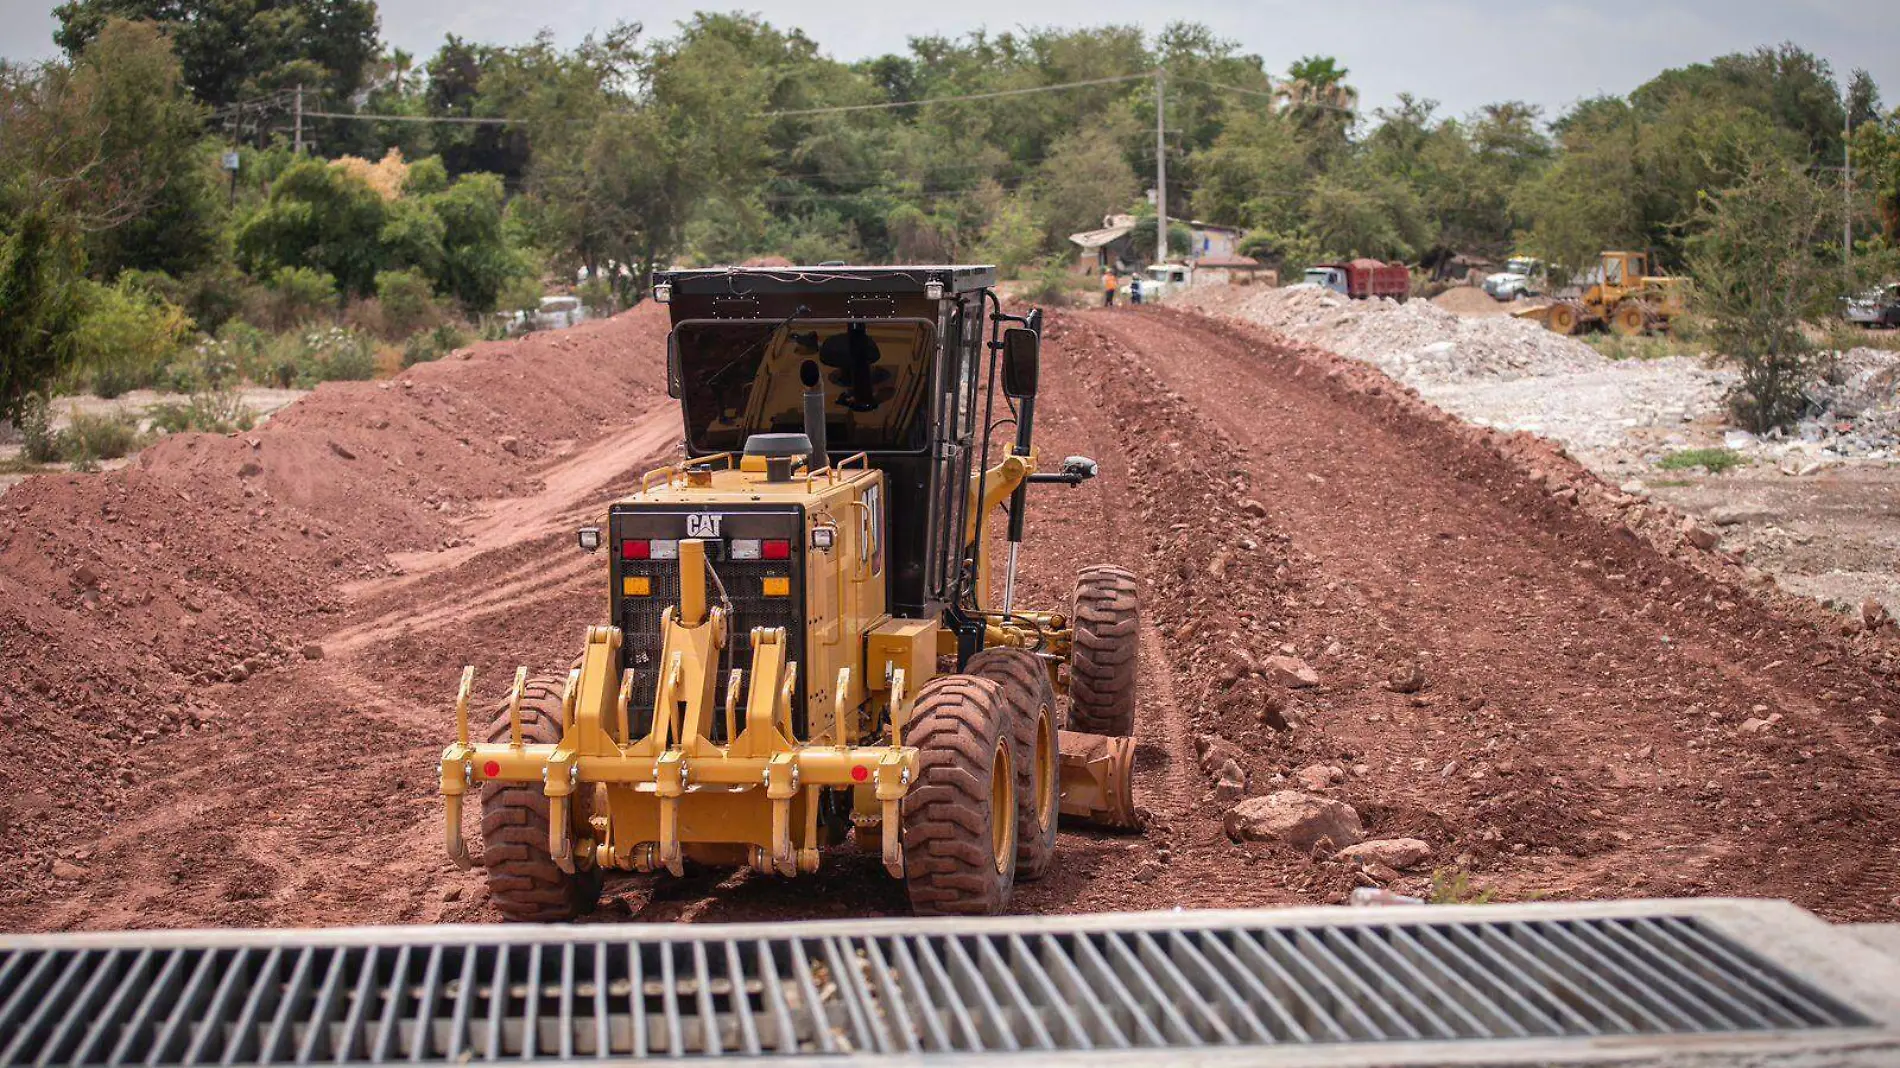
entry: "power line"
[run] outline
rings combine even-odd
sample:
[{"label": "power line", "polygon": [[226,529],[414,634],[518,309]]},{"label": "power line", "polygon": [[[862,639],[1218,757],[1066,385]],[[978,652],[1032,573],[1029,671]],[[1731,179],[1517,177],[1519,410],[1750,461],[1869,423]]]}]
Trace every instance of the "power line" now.
[{"label": "power line", "polygon": [[[306,110],[303,115],[310,117],[346,120],[427,123],[467,124],[472,125],[487,124],[502,125],[526,123],[532,120],[521,118],[397,115],[360,113],[342,113]],[[593,122],[593,119],[571,119],[570,122]]]},{"label": "power line", "polygon": [[891,109],[1007,97],[1143,80],[1153,77],[1153,70],[1140,73],[1041,86],[902,101],[803,109],[780,110],[755,113],[758,117],[784,117]]}]

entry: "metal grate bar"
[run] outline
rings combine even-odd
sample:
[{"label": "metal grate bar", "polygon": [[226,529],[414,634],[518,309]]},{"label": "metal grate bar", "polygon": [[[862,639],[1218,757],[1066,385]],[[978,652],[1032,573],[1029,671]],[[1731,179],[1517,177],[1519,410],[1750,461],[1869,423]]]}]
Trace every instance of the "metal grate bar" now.
[{"label": "metal grate bar", "polygon": [[86,1064],[171,1066],[559,1061],[659,1056],[680,1060],[812,1054],[910,1058],[945,1053],[1031,1054],[1127,1049],[1172,1050],[1426,1040],[1440,1042],[1662,1035],[1736,1035],[1869,1026],[1869,1019],[1693,915],[1651,917],[1191,925],[857,933],[837,930],[772,937],[606,935],[601,928],[538,932],[526,939],[455,941],[419,929],[416,942],[295,939],[220,946],[158,943],[0,947],[0,1066]]}]

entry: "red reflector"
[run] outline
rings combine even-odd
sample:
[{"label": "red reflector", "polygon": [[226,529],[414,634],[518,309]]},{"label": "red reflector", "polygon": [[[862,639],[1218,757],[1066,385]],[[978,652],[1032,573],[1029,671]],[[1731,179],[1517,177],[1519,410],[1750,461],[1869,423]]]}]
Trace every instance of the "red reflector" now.
[{"label": "red reflector", "polygon": [[855,782],[863,782],[867,780],[869,776],[869,770],[863,766],[853,766],[851,770],[851,776]]},{"label": "red reflector", "polygon": [[649,558],[650,552],[650,544],[648,540],[629,540],[621,542],[621,554],[624,560],[644,560]]},{"label": "red reflector", "polygon": [[490,760],[485,763],[483,767],[483,774],[485,778],[493,779],[499,776],[501,770],[498,761]]},{"label": "red reflector", "polygon": [[770,539],[762,541],[761,552],[762,558],[768,560],[785,560],[790,558],[790,541],[785,539]]}]

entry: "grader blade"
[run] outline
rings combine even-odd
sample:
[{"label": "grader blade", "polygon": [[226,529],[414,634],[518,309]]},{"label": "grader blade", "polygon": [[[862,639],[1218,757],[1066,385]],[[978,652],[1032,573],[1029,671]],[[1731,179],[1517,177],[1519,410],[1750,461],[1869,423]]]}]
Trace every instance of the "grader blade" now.
[{"label": "grader blade", "polygon": [[1060,730],[1058,738],[1061,797],[1058,809],[1062,817],[1072,817],[1110,829],[1137,829],[1140,825],[1133,794],[1135,743],[1133,737],[1116,737]]}]

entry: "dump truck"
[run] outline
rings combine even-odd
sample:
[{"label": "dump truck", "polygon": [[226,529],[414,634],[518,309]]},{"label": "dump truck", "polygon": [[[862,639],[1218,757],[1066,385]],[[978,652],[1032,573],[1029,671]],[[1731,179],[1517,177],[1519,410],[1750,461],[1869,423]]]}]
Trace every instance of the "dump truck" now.
[{"label": "dump truck", "polygon": [[990,266],[823,267],[657,271],[653,299],[668,305],[667,390],[681,405],[685,459],[653,471],[576,535],[581,551],[602,554],[607,619],[586,626],[578,659],[564,672],[533,675],[524,666],[485,723],[471,723],[473,668],[464,671],[454,705],[455,737],[439,763],[448,853],[459,866],[475,864],[461,830],[464,798],[479,797],[482,857],[492,900],[506,920],[563,921],[592,909],[606,871],[684,874],[689,864],[791,878],[818,871],[829,850],[854,846],[876,853],[919,914],[994,914],[1007,909],[1015,881],[1039,878],[1054,862],[1058,813],[1124,828],[1137,822],[1131,781],[1140,600],[1132,573],[1110,563],[1081,569],[1068,605],[1028,607],[1018,595],[1018,568],[1030,492],[1065,492],[1096,475],[1095,461],[1076,455],[1045,471],[1034,438],[1042,313],[1005,311]]},{"label": "dump truck", "polygon": [[1607,329],[1628,337],[1666,332],[1685,308],[1685,280],[1679,277],[1648,274],[1649,257],[1643,252],[1605,251],[1593,278],[1575,294],[1563,296],[1544,305],[1511,313],[1518,318],[1533,320],[1562,335],[1574,335],[1589,331]]},{"label": "dump truck", "polygon": [[1388,264],[1378,260],[1361,258],[1342,263],[1315,264],[1305,271],[1303,282],[1334,290],[1353,299],[1384,297],[1403,302],[1410,296],[1411,282],[1410,270],[1402,264]]}]

